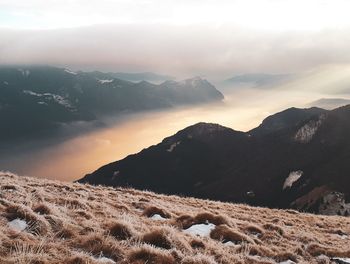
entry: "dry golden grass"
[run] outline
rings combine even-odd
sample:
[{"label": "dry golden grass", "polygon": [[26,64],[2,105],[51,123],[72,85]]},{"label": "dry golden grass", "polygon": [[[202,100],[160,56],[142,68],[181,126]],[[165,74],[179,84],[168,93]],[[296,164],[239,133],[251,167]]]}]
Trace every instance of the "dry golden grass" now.
[{"label": "dry golden grass", "polygon": [[[33,264],[60,263],[75,264],[122,263],[173,264],[177,263],[188,264],[277,263],[290,260],[299,263],[330,263],[330,257],[350,257],[350,218],[335,216],[319,216],[301,213],[291,210],[281,210],[253,207],[245,205],[163,195],[131,189],[116,188],[68,183],[17,176],[9,173],[0,173],[0,263],[7,264]],[[196,224],[212,223],[216,225],[208,237],[199,237],[182,231]],[[24,220],[28,225],[23,231],[17,231],[9,227],[9,222],[18,219]],[[152,218],[156,214],[160,220]]]}]

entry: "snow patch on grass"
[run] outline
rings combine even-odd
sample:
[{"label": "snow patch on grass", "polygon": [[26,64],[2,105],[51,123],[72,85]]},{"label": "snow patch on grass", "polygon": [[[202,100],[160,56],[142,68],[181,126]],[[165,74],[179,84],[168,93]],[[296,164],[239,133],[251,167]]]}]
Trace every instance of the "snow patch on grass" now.
[{"label": "snow patch on grass", "polygon": [[286,260],[288,261],[279,262],[279,264],[295,264],[295,262],[290,260]]},{"label": "snow patch on grass", "polygon": [[167,220],[167,219],[158,214],[154,214],[154,215],[150,217],[150,219],[158,221],[162,221]]},{"label": "snow patch on grass", "polygon": [[16,218],[18,219],[15,219],[8,223],[9,228],[15,231],[20,232],[26,229],[28,226],[27,222],[24,220],[20,219]]},{"label": "snow patch on grass", "polygon": [[96,261],[100,263],[107,264],[113,264],[117,263],[113,260],[109,258],[105,257],[98,257],[100,258],[96,258]]},{"label": "snow patch on grass", "polygon": [[201,236],[205,237],[204,236],[208,237],[210,235],[211,231],[215,229],[216,226],[214,224],[210,223],[206,224],[197,224],[193,225],[187,229],[183,230],[186,233],[193,235]]}]

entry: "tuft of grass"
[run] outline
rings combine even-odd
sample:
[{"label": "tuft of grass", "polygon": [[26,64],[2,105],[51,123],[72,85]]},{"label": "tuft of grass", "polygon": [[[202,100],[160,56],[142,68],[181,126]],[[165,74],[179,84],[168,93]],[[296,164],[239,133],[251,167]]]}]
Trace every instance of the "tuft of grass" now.
[{"label": "tuft of grass", "polygon": [[207,255],[197,254],[199,255],[192,256],[188,256],[183,259],[181,263],[182,264],[217,264],[217,262],[211,257],[205,256]]},{"label": "tuft of grass", "polygon": [[130,263],[137,264],[146,264],[144,263],[151,264],[174,264],[176,263],[175,259],[172,255],[167,252],[163,250],[157,249],[153,247],[149,246],[141,246],[143,247],[133,249],[129,252],[127,262],[126,260],[124,264]]},{"label": "tuft of grass", "polygon": [[205,245],[203,241],[198,239],[194,239],[190,241],[190,246],[194,249],[205,249],[206,246]]},{"label": "tuft of grass", "polygon": [[231,241],[235,244],[240,244],[245,242],[248,243],[254,243],[254,242],[251,238],[244,234],[240,232],[230,229],[228,226],[224,225],[220,225],[215,227],[215,229],[211,231],[210,236],[212,238],[223,242],[223,243]]},{"label": "tuft of grass", "polygon": [[269,223],[265,224],[264,223],[263,227],[265,230],[274,231],[280,235],[283,236],[284,232],[283,228],[277,225]]},{"label": "tuft of grass", "polygon": [[51,212],[50,208],[46,205],[41,203],[42,204],[39,204],[33,208],[33,211],[39,214],[43,215],[47,215],[51,214]]},{"label": "tuft of grass", "polygon": [[194,218],[194,222],[197,224],[205,223],[209,222],[216,225],[222,225],[224,224],[229,225],[228,220],[224,217],[220,215],[215,215],[211,213],[205,212],[204,213],[200,213],[195,216]]},{"label": "tuft of grass", "polygon": [[126,240],[131,238],[134,236],[134,232],[133,232],[131,227],[128,225],[124,223],[120,222],[116,222],[106,225],[108,226],[107,229],[109,234],[118,240]]},{"label": "tuft of grass", "polygon": [[176,225],[183,229],[186,229],[195,224],[200,224],[211,223],[217,225],[219,225],[224,224],[229,225],[228,220],[224,217],[219,215],[215,215],[211,213],[205,212],[201,213],[200,213],[193,217],[189,215],[182,215],[176,218],[175,222],[175,226]]},{"label": "tuft of grass", "polygon": [[245,233],[255,235],[259,237],[264,234],[264,232],[263,228],[260,227],[256,225],[250,224],[248,224],[244,226],[243,229]]},{"label": "tuft of grass", "polygon": [[142,215],[147,217],[151,217],[156,214],[158,214],[164,218],[169,218],[172,216],[164,210],[160,208],[153,206],[148,206],[150,207],[146,207],[143,212]]},{"label": "tuft of grass", "polygon": [[72,244],[73,247],[81,249],[93,255],[100,256],[104,256],[110,258],[115,261],[119,261],[121,260],[123,256],[123,252],[117,243],[115,243],[104,236],[96,233],[97,234],[92,234],[84,236],[82,236],[76,239]]},{"label": "tuft of grass", "polygon": [[152,245],[159,248],[168,249],[172,248],[172,244],[171,243],[167,237],[165,230],[159,229],[155,229],[143,235],[141,239],[142,242]]}]

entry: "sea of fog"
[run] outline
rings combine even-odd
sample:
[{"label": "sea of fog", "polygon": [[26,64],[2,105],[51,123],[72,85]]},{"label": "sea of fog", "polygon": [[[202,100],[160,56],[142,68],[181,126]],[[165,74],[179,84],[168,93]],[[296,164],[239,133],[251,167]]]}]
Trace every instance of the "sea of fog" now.
[{"label": "sea of fog", "polygon": [[[320,74],[316,79],[306,78],[306,82],[288,84],[282,85],[275,89],[241,87],[226,87],[224,103],[201,105],[135,114],[130,114],[116,118],[107,118],[103,120],[106,125],[80,131],[76,136],[48,144],[39,145],[33,144],[29,148],[23,149],[19,148],[8,152],[0,157],[0,170],[7,170],[24,175],[71,181],[76,180],[93,171],[103,165],[123,158],[130,154],[136,153],[152,145],[159,143],[163,139],[190,125],[200,122],[208,122],[217,123],[241,131],[247,131],[259,125],[265,117],[290,107],[309,107],[311,102],[324,97],[333,97],[324,82],[320,82]],[[331,83],[327,83],[330,87]]]}]

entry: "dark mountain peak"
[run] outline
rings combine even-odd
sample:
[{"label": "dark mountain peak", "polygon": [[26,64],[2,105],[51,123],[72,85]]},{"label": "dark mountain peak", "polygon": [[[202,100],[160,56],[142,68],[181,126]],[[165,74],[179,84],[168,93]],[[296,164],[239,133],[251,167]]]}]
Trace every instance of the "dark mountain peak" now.
[{"label": "dark mountain peak", "polygon": [[[260,127],[253,130],[255,134],[240,132],[217,124],[201,122],[188,127],[165,139],[160,143],[122,160],[109,164],[86,176],[80,181],[96,184],[106,184],[116,186],[129,186],[172,194],[180,194],[227,201],[240,202],[273,207],[291,207],[312,212],[347,215],[350,210],[350,203],[342,197],[349,197],[349,175],[350,165],[349,161],[350,145],[350,105],[330,111],[317,108],[291,108],[266,118]],[[336,195],[328,196],[329,192],[336,192]],[[320,186],[327,191],[320,193]]]},{"label": "dark mountain peak", "polygon": [[181,130],[174,135],[166,138],[161,143],[169,144],[173,144],[177,142],[181,142],[183,140],[194,140],[209,143],[214,143],[219,145],[219,140],[222,144],[228,137],[243,136],[245,135],[245,133],[236,131],[230,128],[222,126],[218,124],[212,123],[199,122],[199,123],[190,126],[185,128],[186,129]]},{"label": "dark mountain peak", "polygon": [[214,123],[212,123],[200,122],[186,128],[185,131],[188,132],[193,133],[198,135],[202,135],[215,133],[225,131],[233,131],[233,129]]},{"label": "dark mountain peak", "polygon": [[315,107],[307,108],[297,108],[293,107],[269,116],[262,121],[261,125],[249,132],[256,135],[266,134],[275,131],[287,128],[296,126],[301,123],[313,117],[316,117],[322,114],[327,112],[327,110]]}]

